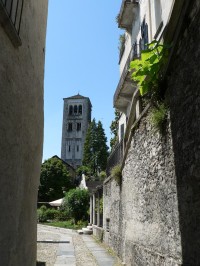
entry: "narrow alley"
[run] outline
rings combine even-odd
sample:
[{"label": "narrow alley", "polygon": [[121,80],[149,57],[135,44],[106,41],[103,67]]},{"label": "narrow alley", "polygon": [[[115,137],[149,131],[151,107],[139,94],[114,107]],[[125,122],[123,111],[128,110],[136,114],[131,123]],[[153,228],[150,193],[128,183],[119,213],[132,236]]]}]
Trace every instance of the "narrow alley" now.
[{"label": "narrow alley", "polygon": [[66,229],[42,225],[38,225],[37,248],[37,260],[42,262],[46,262],[46,266],[59,266],[63,265],[70,266],[108,266],[119,266],[121,265],[117,258],[110,254],[102,245],[95,241],[93,237],[88,235],[80,235],[75,231],[70,229]]}]

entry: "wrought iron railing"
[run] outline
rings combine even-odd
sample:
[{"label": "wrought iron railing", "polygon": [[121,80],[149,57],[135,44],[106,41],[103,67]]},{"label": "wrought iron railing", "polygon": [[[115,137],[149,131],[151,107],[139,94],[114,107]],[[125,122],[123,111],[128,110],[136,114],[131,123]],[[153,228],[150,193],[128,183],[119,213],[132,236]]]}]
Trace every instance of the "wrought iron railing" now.
[{"label": "wrought iron railing", "polygon": [[117,87],[114,95],[114,104],[117,99],[123,85],[126,77],[129,71],[130,66],[130,62],[135,59],[140,57],[141,50],[140,45],[141,44],[134,43],[132,47],[128,57],[125,65],[121,76]]},{"label": "wrought iron railing", "polygon": [[106,170],[107,176],[110,176],[111,169],[118,164],[120,164],[122,162],[123,158],[124,149],[123,144],[123,139],[118,143],[116,144],[111,153],[108,159],[107,164],[107,168]]},{"label": "wrought iron railing", "polygon": [[2,4],[7,15],[14,27],[18,35],[19,35],[21,23],[22,14],[23,8],[24,0],[0,0],[1,4]]}]

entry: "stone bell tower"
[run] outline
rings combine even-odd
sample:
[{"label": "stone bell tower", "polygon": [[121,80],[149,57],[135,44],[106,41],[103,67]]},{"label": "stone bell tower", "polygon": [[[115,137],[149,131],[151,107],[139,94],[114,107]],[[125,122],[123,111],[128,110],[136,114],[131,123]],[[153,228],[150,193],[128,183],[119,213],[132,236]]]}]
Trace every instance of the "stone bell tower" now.
[{"label": "stone bell tower", "polygon": [[63,160],[75,168],[76,168],[82,164],[83,150],[85,138],[89,124],[91,121],[91,112],[92,106],[89,98],[79,95],[71,96],[73,97],[64,98],[63,119],[62,135],[61,156],[62,160]]}]

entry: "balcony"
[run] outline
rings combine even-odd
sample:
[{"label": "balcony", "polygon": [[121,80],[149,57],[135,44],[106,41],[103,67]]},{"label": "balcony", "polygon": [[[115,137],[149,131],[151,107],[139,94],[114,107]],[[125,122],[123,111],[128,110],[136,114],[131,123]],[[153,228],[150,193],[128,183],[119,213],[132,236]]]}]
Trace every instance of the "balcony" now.
[{"label": "balcony", "polygon": [[11,41],[12,41],[13,45],[17,47],[21,45],[21,41],[19,36],[21,23],[22,14],[23,8],[23,4],[24,0],[0,0],[0,22]]},{"label": "balcony", "polygon": [[134,83],[131,79],[130,70],[129,72],[130,63],[132,60],[137,59],[140,57],[140,45],[135,43],[132,47],[128,57],[121,76],[117,87],[114,96],[114,107],[121,111],[125,113],[128,103],[130,103],[132,99],[133,94],[135,91],[137,86]]},{"label": "balcony", "polygon": [[120,11],[118,19],[118,24],[119,28],[129,29],[132,28],[132,25],[135,14],[134,16],[134,9],[137,8],[139,1],[137,0],[123,0],[120,10]]},{"label": "balcony", "polygon": [[123,157],[123,152],[124,154],[123,149],[124,151],[123,144],[123,139],[118,143],[116,144],[111,153],[108,159],[106,172],[108,177],[109,175],[110,177],[111,169],[118,164],[122,163]]}]

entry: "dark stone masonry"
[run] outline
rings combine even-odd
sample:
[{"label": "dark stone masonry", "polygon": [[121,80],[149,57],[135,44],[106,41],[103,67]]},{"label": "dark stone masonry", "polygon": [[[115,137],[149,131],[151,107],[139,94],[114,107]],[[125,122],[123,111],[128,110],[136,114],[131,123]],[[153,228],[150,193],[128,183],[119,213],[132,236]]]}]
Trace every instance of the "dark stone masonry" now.
[{"label": "dark stone masonry", "polygon": [[166,138],[162,138],[158,133],[155,133],[150,124],[147,115],[141,122],[134,134],[123,171],[123,179],[121,189],[114,180],[104,185],[109,199],[104,194],[106,208],[105,213],[110,219],[110,243],[119,255],[123,254],[122,257],[126,264],[132,265],[146,265],[154,263],[161,266],[164,261],[168,265],[173,265],[180,263],[181,253],[181,241],[180,237],[177,198],[177,189],[171,135],[169,130]]}]

